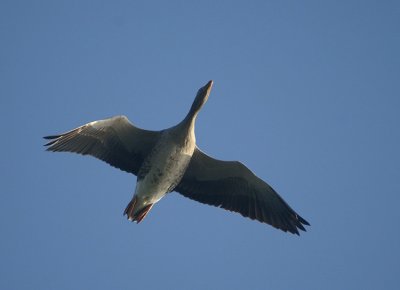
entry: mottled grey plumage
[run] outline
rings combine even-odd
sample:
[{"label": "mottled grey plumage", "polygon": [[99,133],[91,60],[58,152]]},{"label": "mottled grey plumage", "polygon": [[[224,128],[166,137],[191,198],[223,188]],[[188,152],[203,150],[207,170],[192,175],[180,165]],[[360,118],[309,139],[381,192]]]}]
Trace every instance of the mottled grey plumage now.
[{"label": "mottled grey plumage", "polygon": [[299,234],[298,229],[305,231],[304,225],[310,225],[307,221],[301,217],[265,182],[259,178],[244,165],[237,161],[225,161],[217,160],[207,155],[197,148],[194,133],[194,125],[198,113],[208,98],[213,82],[209,81],[204,87],[200,88],[189,112],[182,122],[171,128],[160,131],[150,131],[137,128],[124,116],[118,116],[108,119],[92,122],[60,135],[44,137],[52,141],[44,145],[49,146],[46,150],[56,152],[65,151],[94,156],[120,169],[137,175],[137,183],[134,196],[124,212],[130,220],[140,222],[147,214],[155,203],[159,201],[165,194],[174,190],[191,199],[239,213],[246,217],[266,223],[284,231]]}]

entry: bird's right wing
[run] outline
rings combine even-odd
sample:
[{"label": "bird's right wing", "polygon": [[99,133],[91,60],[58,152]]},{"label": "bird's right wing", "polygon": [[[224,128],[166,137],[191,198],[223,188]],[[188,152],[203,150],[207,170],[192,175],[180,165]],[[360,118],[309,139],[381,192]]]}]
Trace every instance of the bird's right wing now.
[{"label": "bird's right wing", "polygon": [[265,182],[259,178],[244,165],[236,161],[223,161],[212,158],[196,148],[188,168],[180,183],[174,190],[191,199],[207,204],[219,207],[239,213],[245,217],[248,217],[273,226],[284,231],[288,231],[295,234],[299,234],[298,229],[305,231],[304,225],[309,225],[309,223],[294,211],[278,194],[274,189]]},{"label": "bird's right wing", "polygon": [[124,116],[116,116],[108,119],[95,121],[84,125],[63,134],[43,137],[52,141],[44,145],[48,146],[47,151],[60,152],[73,152],[85,155],[90,155],[102,160],[113,166],[136,175],[145,158],[151,152],[161,132],[144,130],[136,127]]}]

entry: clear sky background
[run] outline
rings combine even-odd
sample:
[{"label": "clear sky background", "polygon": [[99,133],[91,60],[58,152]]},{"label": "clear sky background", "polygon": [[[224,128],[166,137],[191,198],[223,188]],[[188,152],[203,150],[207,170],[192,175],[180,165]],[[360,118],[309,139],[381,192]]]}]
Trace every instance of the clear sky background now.
[{"label": "clear sky background", "polygon": [[[302,289],[398,289],[400,281],[400,211],[400,130],[400,5],[398,1],[75,1],[4,1],[0,1],[0,111],[1,115],[0,282],[1,289]],[[200,204],[173,193],[161,200],[140,225],[128,222],[122,214],[134,191],[136,178],[93,158],[65,153],[44,152],[42,136],[63,132],[91,121],[124,114],[139,127],[156,130],[174,125],[185,116],[198,88],[214,79],[214,88],[197,121],[196,132],[199,147],[211,155],[225,160],[240,160],[275,188],[312,226],[298,237],[220,209]]]}]

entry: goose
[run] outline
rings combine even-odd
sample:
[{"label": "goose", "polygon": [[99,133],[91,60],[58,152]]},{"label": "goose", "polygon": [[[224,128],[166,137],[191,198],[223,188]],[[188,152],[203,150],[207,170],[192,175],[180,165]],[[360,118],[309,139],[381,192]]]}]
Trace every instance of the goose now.
[{"label": "goose", "polygon": [[189,198],[199,202],[239,213],[243,216],[272,226],[283,231],[299,235],[299,229],[306,232],[305,225],[311,225],[293,210],[273,188],[257,176],[239,161],[224,161],[215,159],[206,154],[197,147],[194,129],[197,116],[199,112],[208,99],[213,84],[212,80],[199,89],[192,105],[186,117],[177,125],[161,131],[153,131],[141,129],[132,124],[126,116],[115,116],[111,118],[91,122],[62,134],[43,137],[49,141],[45,144],[47,151],[58,152],[73,152],[83,155],[90,155],[106,162],[110,165],[137,176],[136,186],[132,200],[128,204],[124,213],[130,221],[141,222],[157,202],[170,192],[175,191]]}]

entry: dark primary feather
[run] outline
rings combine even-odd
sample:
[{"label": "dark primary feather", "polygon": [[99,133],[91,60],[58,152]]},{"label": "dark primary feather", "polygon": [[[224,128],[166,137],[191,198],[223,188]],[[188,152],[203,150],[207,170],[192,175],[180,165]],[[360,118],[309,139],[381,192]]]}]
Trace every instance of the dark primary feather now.
[{"label": "dark primary feather", "polygon": [[89,123],[65,133],[59,135],[47,136],[43,138],[52,140],[44,145],[49,147],[46,150],[56,152],[73,152],[84,155],[90,155],[102,160],[113,166],[136,175],[144,159],[156,143],[158,132],[140,129],[131,124],[125,116],[117,116],[112,118]]},{"label": "dark primary feather", "polygon": [[299,235],[298,229],[305,231],[304,225],[310,225],[307,221],[301,217],[277,194],[275,190],[262,180],[255,175],[245,166],[242,163],[234,161],[222,161],[211,158],[196,148],[194,154],[187,170],[181,181],[174,190],[189,198],[207,204],[219,207],[242,214],[245,217],[265,223],[267,223],[286,232],[290,232]]}]

